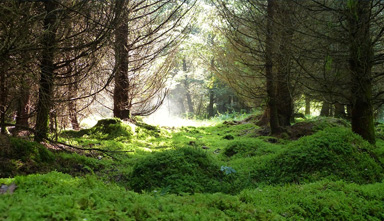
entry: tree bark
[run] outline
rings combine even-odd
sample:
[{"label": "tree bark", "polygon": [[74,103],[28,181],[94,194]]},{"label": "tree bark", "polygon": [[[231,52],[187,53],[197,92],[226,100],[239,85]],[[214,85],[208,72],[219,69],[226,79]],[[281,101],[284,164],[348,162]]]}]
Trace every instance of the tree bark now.
[{"label": "tree bark", "polygon": [[281,21],[282,27],[280,27],[280,40],[279,53],[277,54],[277,58],[276,62],[277,66],[277,97],[278,101],[277,103],[279,118],[279,126],[285,127],[290,125],[293,113],[293,102],[291,94],[290,82],[291,60],[291,54],[290,45],[292,40],[293,34],[292,24],[289,7],[290,8],[289,1],[281,1],[277,4],[279,15],[282,16]]},{"label": "tree bark", "polygon": [[52,101],[54,81],[54,59],[56,47],[56,32],[57,28],[55,23],[56,23],[57,16],[55,10],[58,4],[54,1],[44,1],[46,15],[44,19],[42,45],[43,45],[41,66],[41,70],[39,86],[39,97],[37,107],[37,116],[35,130],[35,141],[39,142],[46,138],[49,130],[48,125],[49,113],[52,106]]},{"label": "tree bark", "polygon": [[267,13],[267,28],[265,56],[266,62],[265,67],[266,65],[266,78],[268,101],[268,108],[270,112],[269,117],[269,121],[271,130],[271,134],[273,135],[280,134],[281,130],[279,123],[278,111],[277,104],[276,85],[275,84],[276,80],[273,68],[273,53],[275,45],[273,38],[274,33],[273,32],[275,8],[275,0],[268,0]]},{"label": "tree bark", "polygon": [[328,102],[324,101],[322,105],[321,111],[320,112],[320,116],[324,116],[326,117],[330,116],[330,104]]},{"label": "tree bark", "polygon": [[311,102],[310,104],[311,100],[310,97],[307,95],[305,95],[305,115],[310,115],[311,113]]},{"label": "tree bark", "polygon": [[[211,77],[210,77],[212,81],[212,85],[209,88],[209,97],[208,112],[208,116],[209,118],[214,117],[214,107],[215,95],[214,90],[215,80],[213,80],[213,73],[211,73]],[[214,67],[214,59],[211,59],[211,68],[213,71]],[[213,44],[213,37],[212,39],[212,46]]]},{"label": "tree bark", "polygon": [[351,0],[348,6],[348,12],[349,42],[349,70],[351,78],[352,88],[351,86],[352,100],[352,117],[351,122],[353,131],[361,136],[366,140],[373,144],[375,143],[374,119],[373,115],[372,96],[372,84],[371,73],[373,62],[373,46],[371,41],[370,28],[371,1],[367,1]]},{"label": "tree bark", "polygon": [[[190,114],[194,114],[194,110],[193,106],[194,106],[192,99],[192,97],[190,91],[190,83],[188,77],[188,75],[185,75],[185,80],[184,82],[186,93],[187,102],[188,106],[188,110]],[[186,60],[184,57],[183,62],[183,70],[185,74],[187,71],[187,67]]]},{"label": "tree bark", "polygon": [[128,24],[124,20],[118,27],[115,31],[115,65],[117,66],[116,70],[115,79],[115,85],[113,97],[114,101],[114,107],[113,112],[115,117],[122,119],[130,119],[131,115],[129,101],[129,90],[130,84],[129,86],[128,63],[128,55],[129,51],[127,47],[128,33]]},{"label": "tree bark", "polygon": [[[28,120],[29,118],[30,104],[30,87],[31,86],[27,85],[27,81],[23,80],[23,81],[20,88],[20,96],[18,99],[18,104],[16,116],[16,125],[18,125],[29,128],[29,124]],[[16,126],[16,130],[22,130],[22,128],[17,128]]]},{"label": "tree bark", "polygon": [[337,118],[346,118],[345,108],[344,105],[339,103],[335,103],[334,108],[335,115],[333,115]]},{"label": "tree bark", "polygon": [[6,119],[6,100],[7,96],[6,89],[6,75],[5,70],[1,70],[0,77],[0,93],[1,97],[0,104],[0,111],[1,129],[1,134],[6,134],[5,117]]},{"label": "tree bark", "polygon": [[214,117],[214,92],[213,88],[210,88],[209,91],[209,97],[208,112],[208,117]]}]

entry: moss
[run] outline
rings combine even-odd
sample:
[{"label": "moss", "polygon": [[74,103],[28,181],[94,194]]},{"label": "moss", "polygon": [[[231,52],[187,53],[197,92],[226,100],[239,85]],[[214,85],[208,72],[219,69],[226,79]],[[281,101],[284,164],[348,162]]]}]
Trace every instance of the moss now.
[{"label": "moss", "polygon": [[224,176],[219,167],[204,151],[197,150],[193,148],[181,148],[176,150],[171,150],[153,154],[140,160],[134,167],[130,179],[132,188],[138,192],[144,191],[163,190],[168,192],[175,193],[188,192],[186,193],[205,192],[215,192],[220,190],[220,180]]},{"label": "moss", "polygon": [[361,183],[370,183],[382,181],[384,172],[379,160],[373,152],[374,147],[357,135],[352,133],[350,129],[342,128],[329,128],[310,136],[301,138],[300,140],[290,143],[286,149],[264,165],[264,168],[260,169],[255,175],[255,179],[261,182],[274,183],[311,182],[325,178],[337,180],[342,179],[350,182]]},{"label": "moss", "polygon": [[5,177],[14,176],[18,174],[27,174],[36,172],[42,170],[46,171],[48,166],[53,164],[55,159],[55,155],[45,147],[38,143],[29,141],[24,139],[13,137],[7,138],[9,147],[4,149],[0,152],[0,165],[2,169],[0,172],[0,177]]},{"label": "moss", "polygon": [[121,140],[130,140],[133,134],[130,125],[124,124],[121,120],[116,118],[108,119],[99,120],[95,126],[91,128],[78,131],[65,131],[61,133],[61,137],[72,138],[93,138],[103,140],[110,140],[114,139]]},{"label": "moss", "polygon": [[249,139],[244,139],[236,141],[231,141],[224,150],[223,154],[228,157],[243,158],[248,157],[259,156],[268,154],[273,153],[280,150],[280,147],[277,146],[266,142],[259,139],[251,138],[247,138]]}]

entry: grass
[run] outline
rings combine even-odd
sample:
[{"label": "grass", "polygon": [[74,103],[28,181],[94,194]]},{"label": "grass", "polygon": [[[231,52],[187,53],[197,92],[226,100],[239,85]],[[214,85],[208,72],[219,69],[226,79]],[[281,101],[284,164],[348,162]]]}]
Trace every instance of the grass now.
[{"label": "grass", "polygon": [[[384,220],[384,185],[383,181],[384,141],[379,139],[376,146],[372,146],[350,131],[349,125],[333,119],[326,119],[320,122],[315,119],[309,119],[301,123],[313,123],[313,133],[295,140],[256,135],[260,128],[252,122],[242,121],[249,116],[243,116],[235,123],[229,123],[235,118],[213,119],[211,126],[200,127],[162,128],[138,124],[133,132],[130,126],[118,121],[108,120],[86,131],[62,133],[61,140],[78,146],[100,148],[105,150],[120,151],[131,150],[135,152],[114,152],[108,155],[98,152],[85,151],[82,155],[48,151],[41,145],[17,138],[10,138],[7,155],[1,154],[0,158],[19,163],[9,163],[8,174],[1,177],[14,177],[0,179],[1,183],[9,184],[15,182],[18,188],[13,194],[0,194],[0,220],[168,220],[296,220],[300,219],[315,220],[343,219],[348,220]],[[379,138],[382,130],[378,128]]]}]

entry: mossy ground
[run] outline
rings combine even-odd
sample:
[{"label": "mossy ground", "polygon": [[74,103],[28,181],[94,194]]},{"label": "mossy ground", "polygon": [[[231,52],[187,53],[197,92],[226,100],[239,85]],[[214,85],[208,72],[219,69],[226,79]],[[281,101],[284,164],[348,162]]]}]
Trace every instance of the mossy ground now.
[{"label": "mossy ground", "polygon": [[[160,128],[138,123],[135,128],[120,121],[107,120],[88,130],[77,132],[64,132],[60,140],[76,146],[98,148],[112,151],[107,154],[102,152],[82,151],[81,155],[46,150],[44,146],[18,138],[10,138],[7,144],[9,148],[0,155],[0,159],[7,159],[7,173],[2,173],[2,177],[17,177],[0,179],[0,183],[8,184],[15,182],[18,188],[13,194],[0,195],[0,219],[19,220],[36,220],[40,219],[55,220],[109,220],[135,220],[139,219],[158,220],[296,220],[301,219],[316,220],[320,219],[363,220],[384,220],[384,184],[383,180],[384,148],[384,140],[378,139],[376,146],[372,146],[350,131],[349,125],[334,119],[308,120],[302,123],[311,124],[312,132],[305,137],[288,136],[276,138],[257,134],[261,129],[252,122],[239,119],[234,123],[227,123],[231,120],[226,118],[224,123],[217,123],[207,127]],[[378,126],[379,139],[382,131]],[[45,174],[26,175],[32,173],[47,173]]]}]

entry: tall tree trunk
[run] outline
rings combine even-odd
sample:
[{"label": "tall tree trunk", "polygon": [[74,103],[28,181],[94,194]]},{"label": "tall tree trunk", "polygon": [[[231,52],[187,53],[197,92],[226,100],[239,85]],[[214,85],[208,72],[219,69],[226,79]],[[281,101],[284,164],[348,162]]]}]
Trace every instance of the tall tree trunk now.
[{"label": "tall tree trunk", "polygon": [[337,118],[346,118],[345,108],[343,104],[337,103],[335,103],[334,108],[335,115],[333,115]]},{"label": "tall tree trunk", "polygon": [[324,101],[322,105],[321,111],[320,112],[320,116],[324,116],[326,117],[330,116],[330,104],[328,102]]},{"label": "tall tree trunk", "polygon": [[290,82],[291,60],[291,53],[290,46],[292,39],[293,35],[293,31],[291,18],[290,14],[292,10],[288,10],[290,9],[289,1],[279,1],[277,6],[280,17],[283,16],[280,18],[282,25],[280,28],[281,35],[280,40],[279,52],[277,55],[277,59],[276,61],[278,73],[277,74],[277,103],[279,118],[279,125],[284,127],[289,126],[292,118],[293,112],[293,102],[291,94]]},{"label": "tall tree trunk", "polygon": [[[18,104],[16,116],[16,125],[19,125],[25,127],[29,127],[29,123],[28,121],[29,117],[30,105],[30,87],[25,80],[22,80],[22,83],[20,87],[20,96],[18,99]],[[23,128],[17,128],[16,126],[16,130],[19,130]]]},{"label": "tall tree trunk", "polygon": [[113,97],[114,99],[114,107],[113,112],[115,117],[122,119],[130,119],[131,117],[129,97],[129,90],[130,84],[129,86],[128,63],[128,57],[129,49],[127,48],[128,32],[128,23],[124,20],[118,27],[115,31],[115,65],[117,66],[116,70],[115,79],[115,85]]},{"label": "tall tree trunk", "polygon": [[273,30],[274,22],[275,6],[276,0],[268,0],[267,13],[267,28],[265,56],[266,56],[266,78],[268,101],[268,108],[270,112],[269,117],[269,121],[271,129],[271,134],[274,135],[279,134],[281,131],[279,123],[277,104],[276,85],[276,80],[273,68],[273,53],[275,45],[274,38],[273,40],[274,34]]},{"label": "tall tree trunk", "polygon": [[214,115],[214,92],[213,88],[210,88],[209,91],[209,97],[208,112],[208,117],[213,117]]},{"label": "tall tree trunk", "polygon": [[[214,90],[215,80],[213,78],[213,74],[211,71],[211,76],[210,76],[212,83],[209,88],[209,96],[208,113],[208,117],[210,118],[214,116],[214,96],[215,98]],[[211,59],[211,68],[213,71],[214,67],[214,59]],[[213,37],[211,41],[212,43],[213,46]]]},{"label": "tall tree trunk", "polygon": [[[70,100],[68,104],[68,108],[69,116],[71,124],[73,130],[80,130],[80,127],[77,116],[77,107],[76,100]],[[77,88],[77,83],[75,80],[74,84],[69,83],[69,89],[68,87],[69,92],[68,93],[70,97],[70,99],[76,97],[78,86]]]},{"label": "tall tree trunk", "polygon": [[[187,73],[185,76],[184,86],[185,84],[186,95],[188,107],[188,110],[190,114],[194,114],[194,111],[192,97],[190,91],[190,84]],[[183,70],[185,74],[187,71],[187,67],[186,60],[184,57],[183,62]]]},{"label": "tall tree trunk", "polygon": [[311,113],[311,100],[309,96],[307,95],[305,95],[305,115],[310,115]]},{"label": "tall tree trunk", "polygon": [[372,88],[371,71],[373,63],[373,46],[371,40],[370,29],[371,1],[351,0],[348,6],[349,47],[349,68],[352,86],[351,88],[352,96],[352,130],[363,137],[363,138],[371,143],[375,143],[374,119],[373,115],[372,98]]},{"label": "tall tree trunk", "polygon": [[48,125],[49,113],[52,105],[52,101],[54,81],[54,61],[56,41],[56,32],[57,28],[55,23],[57,18],[56,12],[57,2],[53,1],[44,1],[46,15],[44,19],[42,45],[43,45],[41,66],[41,70],[39,86],[39,97],[37,107],[37,116],[35,130],[35,141],[39,142],[46,138],[48,133]]},{"label": "tall tree trunk", "polygon": [[184,103],[184,99],[181,97],[179,97],[178,100],[179,105],[181,113],[184,114],[186,113],[186,111]]},{"label": "tall tree trunk", "polygon": [[5,68],[4,70],[0,70],[1,71],[0,76],[0,111],[1,129],[1,134],[6,134],[5,117],[6,119],[6,102],[7,98],[6,85],[6,72]]}]

